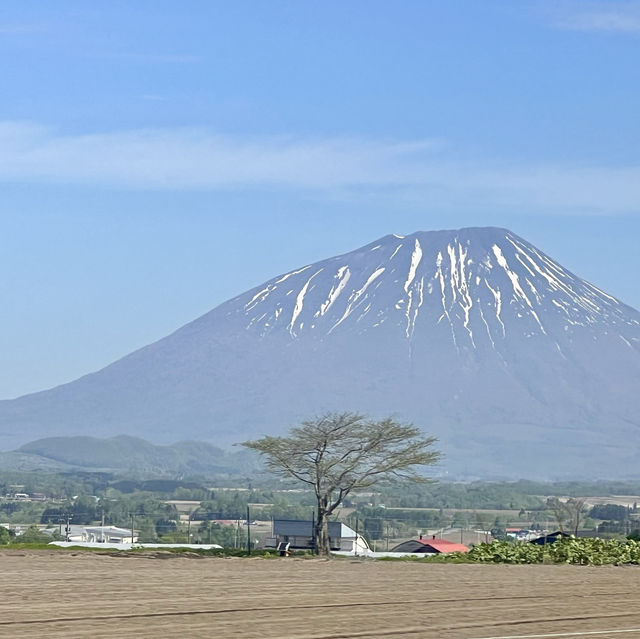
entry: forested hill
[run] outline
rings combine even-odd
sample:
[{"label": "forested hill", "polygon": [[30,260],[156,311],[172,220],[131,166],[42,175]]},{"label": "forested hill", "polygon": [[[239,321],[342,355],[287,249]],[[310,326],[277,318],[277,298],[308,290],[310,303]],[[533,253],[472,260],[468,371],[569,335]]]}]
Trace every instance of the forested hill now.
[{"label": "forested hill", "polygon": [[44,438],[26,444],[15,451],[0,454],[3,469],[26,470],[53,470],[76,469],[121,471],[137,476],[146,475],[192,476],[199,475],[220,475],[239,476],[256,469],[257,462],[254,454],[244,449],[232,452],[224,451],[208,442],[184,441],[169,445],[155,445],[142,439],[124,435],[104,439],[86,436]]}]

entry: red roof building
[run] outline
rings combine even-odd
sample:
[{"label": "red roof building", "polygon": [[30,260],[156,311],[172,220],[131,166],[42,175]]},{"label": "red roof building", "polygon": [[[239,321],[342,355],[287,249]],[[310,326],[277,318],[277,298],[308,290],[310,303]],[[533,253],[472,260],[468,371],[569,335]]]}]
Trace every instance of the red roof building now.
[{"label": "red roof building", "polygon": [[453,542],[433,536],[431,537],[424,537],[421,535],[419,539],[411,540],[402,543],[391,549],[391,552],[416,553],[433,554],[443,554],[453,552],[468,552],[469,548],[463,544]]}]

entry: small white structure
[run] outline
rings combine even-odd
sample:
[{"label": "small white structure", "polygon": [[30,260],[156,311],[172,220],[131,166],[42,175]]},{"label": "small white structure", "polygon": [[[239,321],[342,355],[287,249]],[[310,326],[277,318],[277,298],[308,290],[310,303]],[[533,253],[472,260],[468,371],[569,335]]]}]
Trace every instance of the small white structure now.
[{"label": "small white structure", "polygon": [[60,536],[71,542],[82,542],[87,540],[86,530],[84,525],[70,524],[67,526],[61,524],[58,526],[52,526],[44,531],[50,534],[55,530],[59,531]]},{"label": "small white structure", "polygon": [[222,546],[215,544],[172,544],[150,543],[121,543],[93,542],[53,541],[48,544],[51,545],[66,548],[75,547],[112,549],[124,551],[140,549],[156,549],[179,548],[186,548],[196,550],[201,550],[222,549]]},{"label": "small white structure", "polygon": [[[290,549],[309,550],[314,548],[313,531],[313,522],[302,520],[274,520],[272,535],[265,539],[265,548],[278,548],[281,543],[288,543]],[[359,554],[365,554],[369,551],[369,547],[365,539],[348,526],[340,522],[328,522],[328,530],[331,550]]]},{"label": "small white structure", "polygon": [[85,527],[85,533],[83,541],[94,543],[101,543],[120,544],[124,543],[129,544],[138,542],[138,536],[134,530],[132,536],[132,530],[121,528],[114,526],[96,526],[94,527]]}]

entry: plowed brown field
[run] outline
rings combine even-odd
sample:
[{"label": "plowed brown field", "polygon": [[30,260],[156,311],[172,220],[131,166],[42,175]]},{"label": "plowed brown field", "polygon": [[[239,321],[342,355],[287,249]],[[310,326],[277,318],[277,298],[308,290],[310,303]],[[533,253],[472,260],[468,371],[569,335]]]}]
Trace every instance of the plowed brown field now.
[{"label": "plowed brown field", "polygon": [[517,566],[452,565],[336,559],[228,559],[167,556],[161,554],[109,556],[86,552],[64,552],[0,550],[0,637],[14,638],[31,637],[99,638],[108,637],[218,637],[316,639],[398,637],[458,639],[571,637],[640,638],[640,567]]}]

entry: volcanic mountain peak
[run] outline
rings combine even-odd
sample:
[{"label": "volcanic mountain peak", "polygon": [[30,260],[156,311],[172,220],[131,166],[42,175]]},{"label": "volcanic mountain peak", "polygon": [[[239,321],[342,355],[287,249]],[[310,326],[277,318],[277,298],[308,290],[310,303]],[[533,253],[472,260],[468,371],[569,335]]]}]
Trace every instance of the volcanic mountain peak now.
[{"label": "volcanic mountain peak", "polygon": [[576,328],[602,325],[615,326],[620,338],[631,349],[640,347],[640,315],[591,284],[577,277],[535,247],[508,230],[496,228],[468,228],[457,230],[414,233],[406,236],[389,235],[355,251],[297,269],[272,279],[217,309],[258,335],[285,333],[292,339],[327,336],[333,333],[380,331],[390,327],[411,341],[417,333],[438,325],[449,326],[449,338],[456,348],[476,348],[484,343],[495,350],[510,330],[526,337],[550,337],[559,346],[563,332],[570,335]]}]

